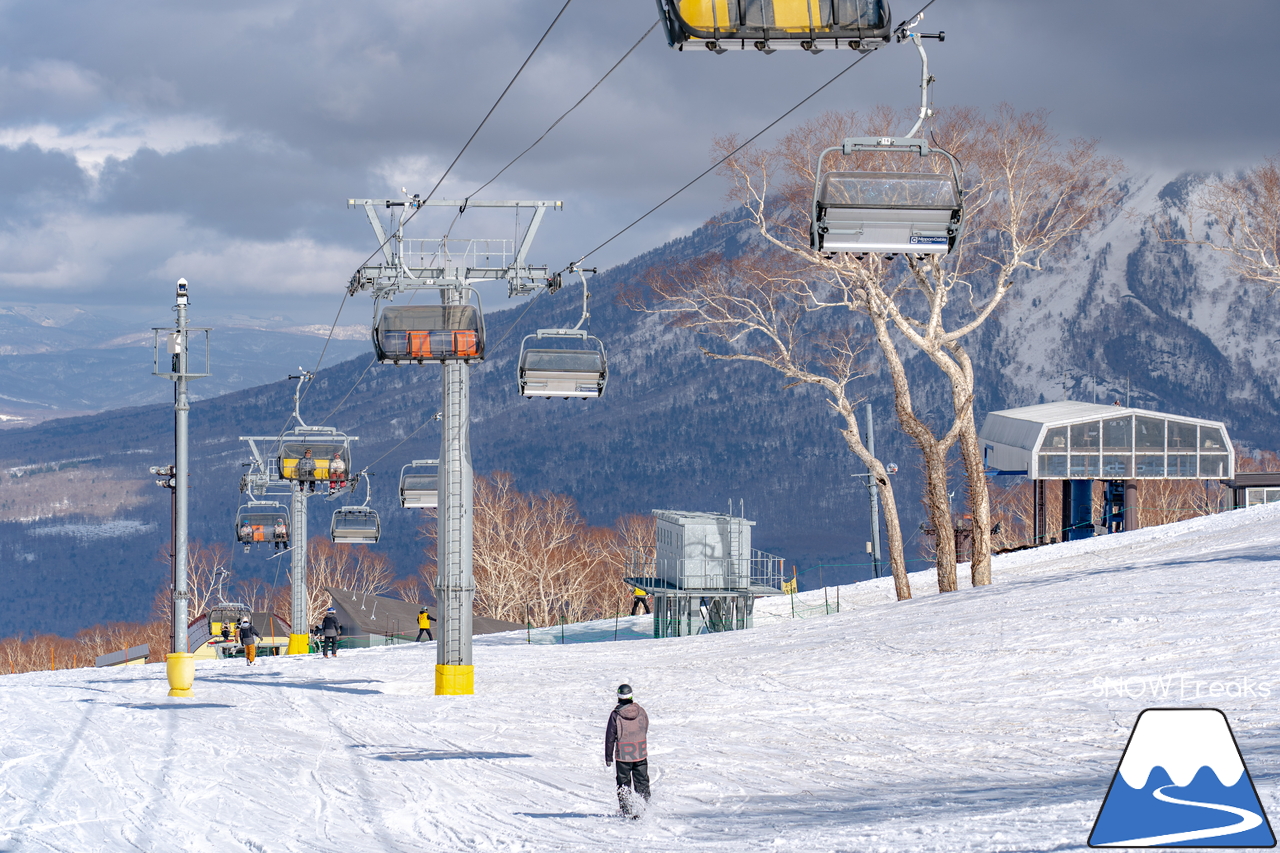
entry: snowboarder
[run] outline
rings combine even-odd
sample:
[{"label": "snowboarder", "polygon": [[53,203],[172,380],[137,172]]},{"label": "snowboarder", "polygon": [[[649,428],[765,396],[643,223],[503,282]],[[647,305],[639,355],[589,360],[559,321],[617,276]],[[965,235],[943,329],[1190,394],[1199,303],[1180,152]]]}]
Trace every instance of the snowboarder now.
[{"label": "snowboarder", "polygon": [[633,587],[633,602],[631,610],[631,616],[637,615],[637,611],[643,606],[645,615],[651,614],[651,610],[649,602],[649,594],[644,590],[638,587]]},{"label": "snowboarder", "polygon": [[607,767],[616,761],[616,779],[618,799],[622,814],[634,819],[640,816],[636,808],[635,794],[641,796],[647,803],[650,798],[650,793],[647,758],[647,740],[648,718],[644,709],[635,702],[631,685],[623,684],[617,688],[618,704],[610,715],[606,728],[605,739],[605,762]]},{"label": "snowboarder", "polygon": [[342,632],[342,627],[338,622],[335,607],[329,607],[321,625],[322,640],[321,645],[323,656],[327,659],[331,654],[336,657],[338,639]]},{"label": "snowboarder", "polygon": [[431,620],[427,607],[422,607],[418,616],[418,624],[419,630],[415,642],[420,642],[425,632],[427,640],[433,640],[433,635],[431,629]]},{"label": "snowboarder", "polygon": [[261,636],[248,617],[244,617],[241,622],[239,628],[239,639],[244,649],[247,665],[254,665],[256,660],[256,646]]}]

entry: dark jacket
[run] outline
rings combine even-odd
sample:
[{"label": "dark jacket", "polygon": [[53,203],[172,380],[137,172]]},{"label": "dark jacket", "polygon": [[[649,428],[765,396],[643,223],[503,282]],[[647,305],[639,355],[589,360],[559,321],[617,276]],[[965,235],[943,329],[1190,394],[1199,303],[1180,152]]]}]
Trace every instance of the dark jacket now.
[{"label": "dark jacket", "polygon": [[240,626],[239,631],[241,645],[254,645],[262,638],[255,626],[249,625],[247,626]]},{"label": "dark jacket", "polygon": [[647,740],[648,718],[644,709],[633,701],[620,702],[610,715],[606,728],[605,739],[605,764],[611,764],[615,760],[627,762],[647,761]]},{"label": "dark jacket", "polygon": [[324,619],[321,628],[321,633],[326,637],[336,637],[340,636],[342,632],[342,628],[334,614],[327,614]]}]

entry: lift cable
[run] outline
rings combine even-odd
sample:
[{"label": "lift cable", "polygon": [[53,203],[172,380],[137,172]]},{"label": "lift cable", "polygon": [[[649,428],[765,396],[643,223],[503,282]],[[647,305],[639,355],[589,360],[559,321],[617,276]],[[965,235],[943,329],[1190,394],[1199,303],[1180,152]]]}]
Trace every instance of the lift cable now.
[{"label": "lift cable", "polygon": [[[568,271],[608,245],[716,169],[731,157],[746,147],[838,80],[871,54],[867,53],[860,56],[834,76],[751,137],[626,226],[576,260],[562,268],[560,272]],[[928,0],[925,6],[897,26],[899,31],[910,23],[916,20],[937,0]]]},{"label": "lift cable", "polygon": [[[440,186],[499,105],[543,43],[567,8],[573,0],[567,0],[553,20],[482,120],[475,130],[423,200],[429,200]],[[362,267],[374,258],[394,237],[394,233],[388,236],[383,241],[360,266]],[[401,228],[415,217],[423,206],[417,206],[400,224]]]},{"label": "lift cable", "polygon": [[[520,315],[508,325],[507,329],[497,341],[494,341],[493,346],[497,346],[511,336],[511,332],[515,332],[517,325],[520,325],[520,321],[525,319],[525,315],[529,314],[529,310],[532,306],[545,291],[540,291],[534,294],[534,298],[526,302],[524,311],[521,311]],[[398,451],[402,444],[421,432],[423,428],[436,418],[428,418],[420,424],[409,434],[404,437],[401,442],[379,457],[366,466],[366,470],[382,461],[395,452]],[[481,362],[480,369],[484,369],[484,365],[489,362]],[[374,365],[370,362],[369,368],[365,368],[366,371]],[[347,392],[347,397],[351,397],[351,392]],[[343,396],[343,402],[347,402],[347,398]],[[337,408],[328,414],[333,415]],[[364,374],[361,374],[361,378],[364,378]],[[338,403],[339,407],[343,403]]]},{"label": "lift cable", "polygon": [[632,46],[583,96],[561,115],[531,144],[513,159],[496,174],[482,185],[467,196],[468,200],[486,188],[537,145],[571,113],[596,91],[596,90],[640,45],[653,31],[660,22],[655,22]]}]

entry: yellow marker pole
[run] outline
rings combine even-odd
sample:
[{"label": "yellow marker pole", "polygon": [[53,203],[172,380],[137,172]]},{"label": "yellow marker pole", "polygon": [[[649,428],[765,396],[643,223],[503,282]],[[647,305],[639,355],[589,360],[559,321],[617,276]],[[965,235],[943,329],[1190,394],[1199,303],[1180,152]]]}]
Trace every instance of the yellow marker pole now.
[{"label": "yellow marker pole", "polygon": [[305,654],[310,652],[309,635],[305,634],[298,634],[290,633],[288,644],[286,651],[286,655]]},{"label": "yellow marker pole", "polygon": [[193,653],[176,653],[167,653],[166,660],[167,677],[170,688],[169,697],[190,697],[194,695],[193,687],[195,666]]}]

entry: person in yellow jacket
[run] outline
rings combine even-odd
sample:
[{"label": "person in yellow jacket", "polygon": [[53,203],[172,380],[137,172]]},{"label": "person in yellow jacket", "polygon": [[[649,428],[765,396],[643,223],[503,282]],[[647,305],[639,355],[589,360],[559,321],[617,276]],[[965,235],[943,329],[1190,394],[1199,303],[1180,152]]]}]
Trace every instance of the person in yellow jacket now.
[{"label": "person in yellow jacket", "polygon": [[415,642],[420,642],[424,634],[428,640],[433,640],[431,628],[431,620],[427,607],[422,607],[418,615],[418,624],[419,630]]},{"label": "person in yellow jacket", "polygon": [[633,587],[633,603],[631,611],[632,616],[637,615],[637,611],[643,606],[644,612],[648,616],[651,612],[649,601],[649,594],[644,590],[638,587]]}]

